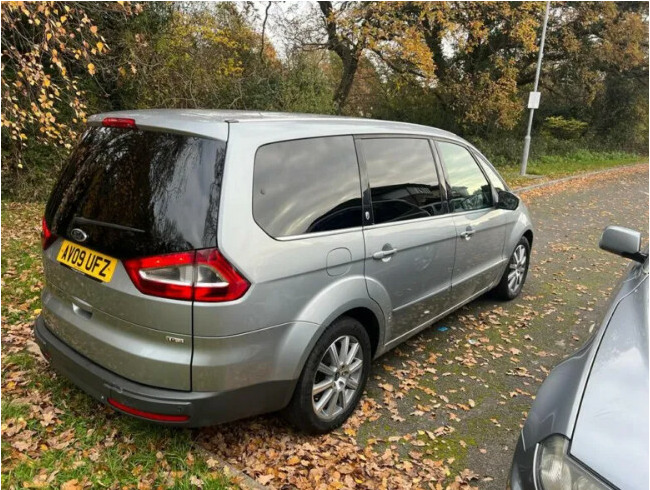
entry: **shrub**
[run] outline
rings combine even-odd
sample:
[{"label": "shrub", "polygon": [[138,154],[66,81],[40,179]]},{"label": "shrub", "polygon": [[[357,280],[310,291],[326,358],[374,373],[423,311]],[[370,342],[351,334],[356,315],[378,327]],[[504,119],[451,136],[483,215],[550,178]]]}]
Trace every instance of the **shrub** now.
[{"label": "shrub", "polygon": [[584,135],[588,127],[588,123],[572,118],[567,119],[561,116],[552,116],[545,119],[543,129],[557,138],[562,139],[576,139]]}]

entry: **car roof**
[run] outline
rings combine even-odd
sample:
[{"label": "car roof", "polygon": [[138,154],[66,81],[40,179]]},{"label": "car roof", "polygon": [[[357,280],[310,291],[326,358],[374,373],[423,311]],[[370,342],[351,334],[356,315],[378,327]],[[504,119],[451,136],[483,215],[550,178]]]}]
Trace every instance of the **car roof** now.
[{"label": "car roof", "polygon": [[228,123],[269,123],[273,122],[297,124],[303,122],[312,126],[317,124],[330,132],[336,129],[347,130],[353,129],[355,133],[409,133],[443,137],[463,141],[460,137],[450,132],[436,128],[417,124],[364,118],[329,115],[277,112],[225,110],[188,109],[147,109],[143,110],[134,110],[116,111],[93,115],[88,120],[89,125],[101,125],[102,120],[107,117],[128,118],[135,119],[137,126],[143,129],[168,129],[181,133],[199,135],[223,139],[228,139]]}]

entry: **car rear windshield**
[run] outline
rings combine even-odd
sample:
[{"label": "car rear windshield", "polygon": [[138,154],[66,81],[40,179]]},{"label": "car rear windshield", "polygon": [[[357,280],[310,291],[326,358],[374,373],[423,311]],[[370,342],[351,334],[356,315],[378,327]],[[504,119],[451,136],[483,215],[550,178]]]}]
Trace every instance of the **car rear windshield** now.
[{"label": "car rear windshield", "polygon": [[55,186],[46,207],[45,219],[52,232],[58,236],[69,237],[72,229],[79,228],[88,236],[83,245],[119,258],[126,258],[159,254],[216,246],[217,219],[226,143],[218,140],[163,132],[103,127],[92,127],[86,131]]}]

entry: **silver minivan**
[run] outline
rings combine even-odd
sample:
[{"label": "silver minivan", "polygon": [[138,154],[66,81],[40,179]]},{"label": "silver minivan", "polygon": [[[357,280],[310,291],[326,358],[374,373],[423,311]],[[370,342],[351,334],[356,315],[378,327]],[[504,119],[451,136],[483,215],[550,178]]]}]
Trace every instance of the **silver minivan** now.
[{"label": "silver minivan", "polygon": [[525,207],[476,148],[451,133],[419,125],[350,118],[271,113],[187,110],[142,110],[91,116],[87,129],[54,188],[44,212],[42,240],[46,284],[42,296],[43,310],[35,325],[35,337],[52,366],[88,393],[123,413],[168,424],[197,427],[283,409],[292,423],[307,432],[324,432],[341,425],[356,407],[370,372],[370,361],[490,289],[505,300],[518,296],[526,279],[533,236],[531,221]]}]

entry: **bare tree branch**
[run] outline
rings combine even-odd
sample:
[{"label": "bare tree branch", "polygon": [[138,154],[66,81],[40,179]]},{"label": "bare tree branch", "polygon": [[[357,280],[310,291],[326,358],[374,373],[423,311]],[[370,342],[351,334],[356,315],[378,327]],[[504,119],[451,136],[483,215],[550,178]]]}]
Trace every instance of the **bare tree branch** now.
[{"label": "bare tree branch", "polygon": [[262,61],[264,56],[265,38],[265,33],[267,21],[268,20],[269,10],[273,2],[269,1],[266,7],[263,21],[262,26],[261,38],[260,59]]}]

